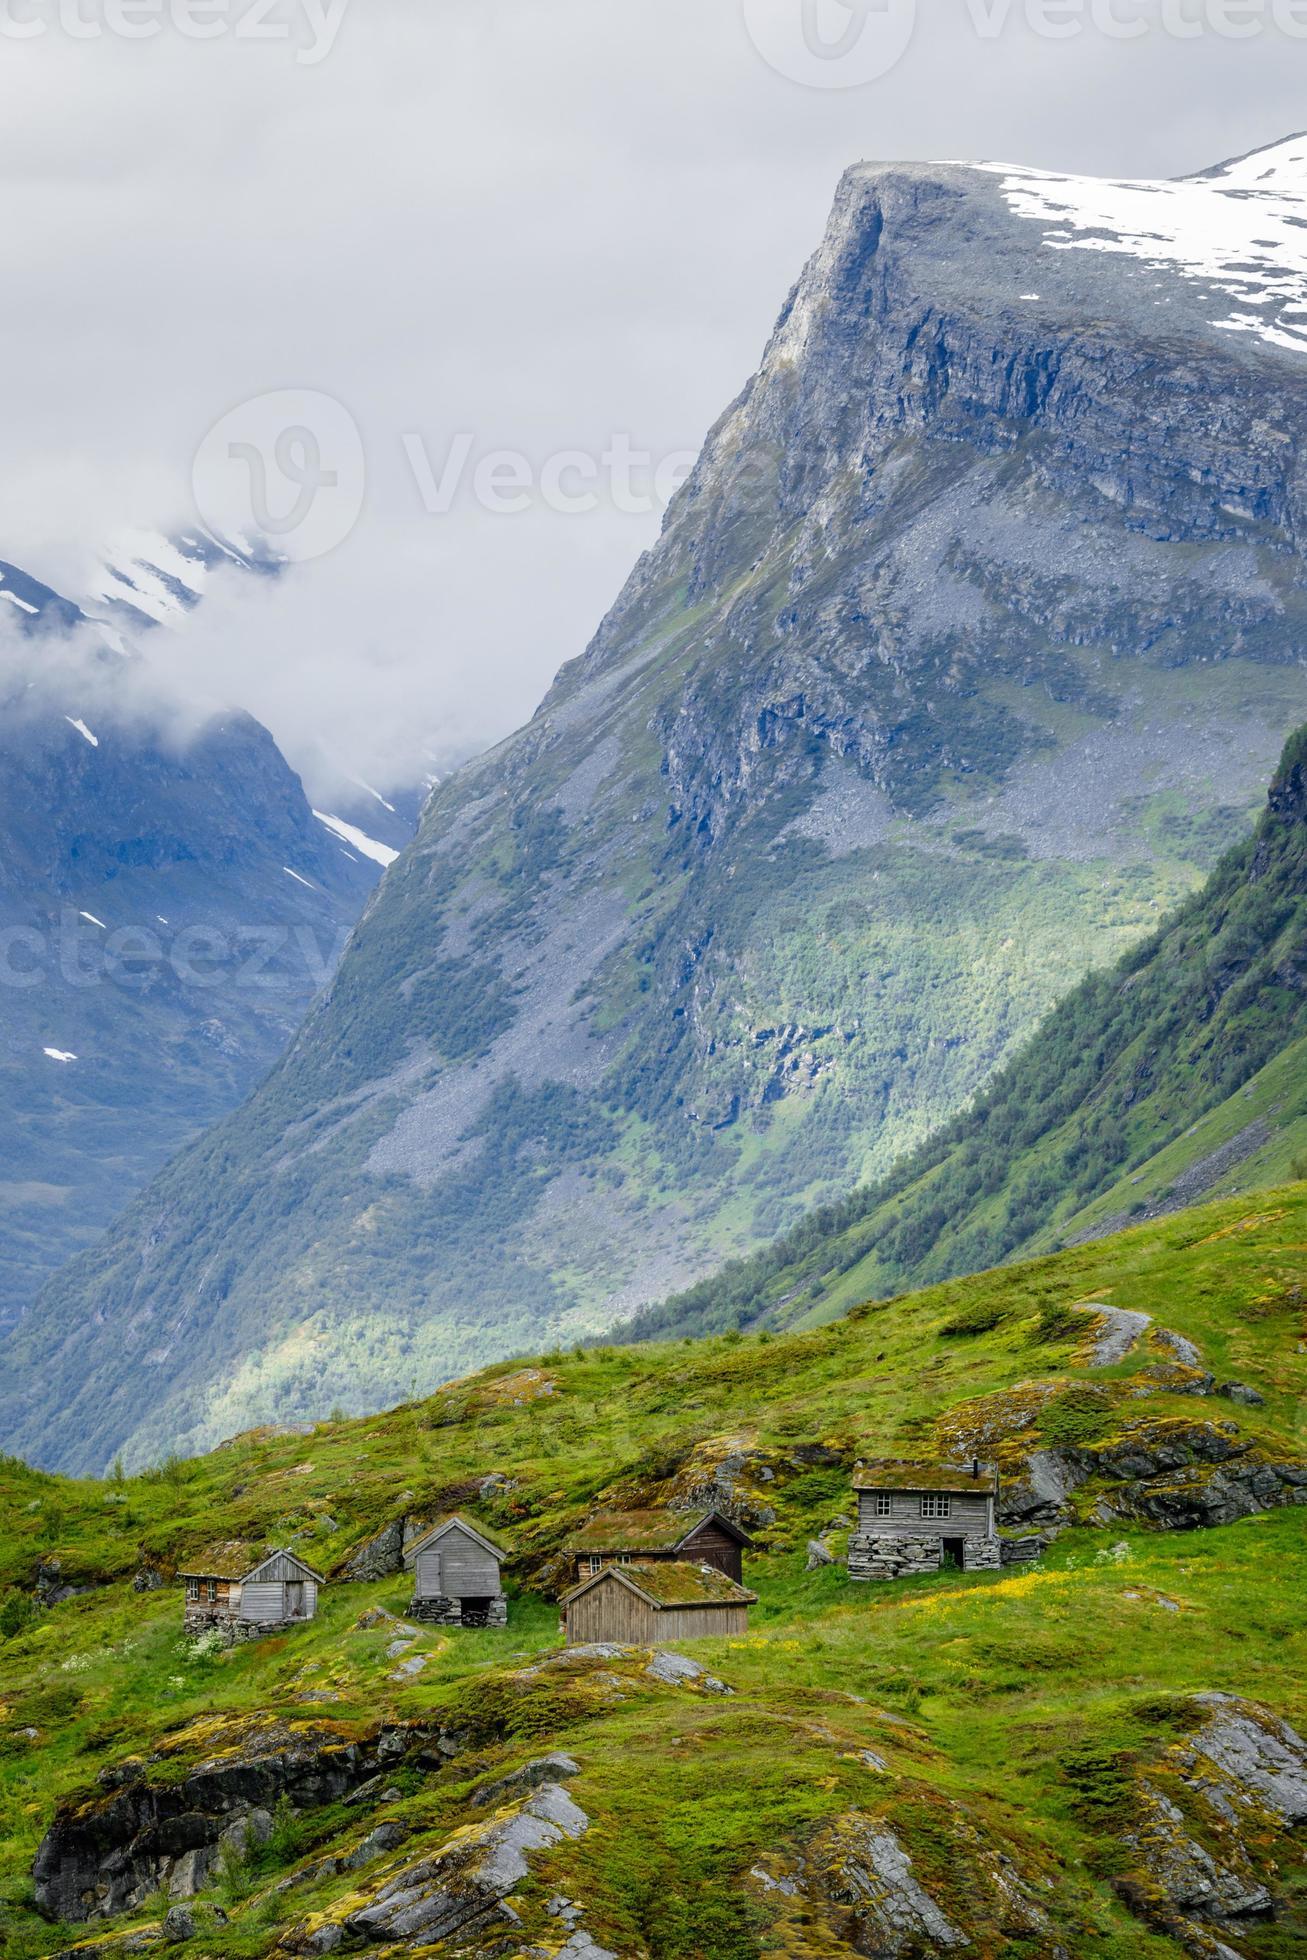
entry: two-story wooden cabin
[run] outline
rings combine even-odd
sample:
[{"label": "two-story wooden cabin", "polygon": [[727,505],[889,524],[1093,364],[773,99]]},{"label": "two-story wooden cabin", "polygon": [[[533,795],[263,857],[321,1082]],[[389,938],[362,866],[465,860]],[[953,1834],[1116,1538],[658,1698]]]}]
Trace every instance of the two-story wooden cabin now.
[{"label": "two-story wooden cabin", "polygon": [[974,1461],[966,1468],[932,1463],[889,1461],[859,1467],[853,1480],[858,1504],[858,1524],[849,1542],[848,1565],[850,1579],[861,1581],[887,1579],[935,1571],[948,1564],[964,1570],[998,1570],[1002,1556],[994,1516],[999,1484],[996,1466]]},{"label": "two-story wooden cabin", "polygon": [[458,1513],[441,1520],[411,1545],[404,1559],[414,1572],[414,1595],[408,1615],[417,1620],[467,1628],[504,1627],[507,1622],[507,1604],[500,1571],[507,1549],[482,1525],[474,1525]]},{"label": "two-story wooden cabin", "polygon": [[598,1574],[608,1565],[684,1561],[714,1567],[738,1586],[743,1582],[743,1551],[752,1548],[753,1540],[741,1526],[717,1512],[674,1513],[656,1508],[622,1513],[600,1513],[573,1534],[565,1547],[565,1555],[572,1561],[577,1583]]},{"label": "two-story wooden cabin", "polygon": [[267,1555],[238,1540],[213,1547],[184,1564],[178,1575],[185,1588],[184,1631],[195,1635],[219,1627],[236,1638],[255,1637],[314,1619],[322,1577],[294,1554],[281,1549]]},{"label": "two-story wooden cabin", "polygon": [[741,1635],[748,1631],[748,1608],[757,1598],[715,1567],[686,1561],[641,1559],[625,1564],[604,1564],[563,1597],[562,1610],[565,1636],[568,1646],[602,1644],[653,1646],[668,1642]]}]

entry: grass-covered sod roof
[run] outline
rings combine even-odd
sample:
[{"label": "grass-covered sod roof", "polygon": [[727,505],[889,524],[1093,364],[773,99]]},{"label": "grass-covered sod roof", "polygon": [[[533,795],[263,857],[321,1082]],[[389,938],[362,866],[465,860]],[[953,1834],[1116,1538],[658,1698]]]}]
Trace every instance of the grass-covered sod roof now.
[{"label": "grass-covered sod roof", "polygon": [[993,1465],[981,1464],[977,1475],[967,1468],[934,1463],[887,1462],[860,1466],[853,1478],[854,1488],[859,1491],[912,1493],[919,1492],[990,1495],[996,1488],[997,1474]]},{"label": "grass-covered sod roof", "polygon": [[605,1567],[600,1573],[590,1576],[565,1596],[567,1603],[599,1585],[617,1579],[630,1585],[656,1607],[665,1609],[709,1605],[743,1605],[756,1603],[757,1595],[738,1585],[719,1569],[687,1561],[634,1561],[627,1565]]},{"label": "grass-covered sod roof", "polygon": [[[580,1554],[589,1554],[675,1550],[689,1536],[715,1514],[707,1511],[676,1514],[660,1509],[651,1508],[628,1512],[599,1514],[570,1535],[566,1550]],[[726,1527],[744,1538],[737,1528],[722,1520]]]}]

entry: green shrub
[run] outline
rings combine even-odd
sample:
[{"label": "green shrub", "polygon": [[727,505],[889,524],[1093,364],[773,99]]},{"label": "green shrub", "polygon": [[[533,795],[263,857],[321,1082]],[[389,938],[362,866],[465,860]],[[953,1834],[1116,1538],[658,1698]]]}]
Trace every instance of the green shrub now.
[{"label": "green shrub", "polygon": [[984,1335],[997,1329],[1007,1317],[1006,1310],[1001,1304],[992,1303],[978,1303],[965,1309],[941,1326],[939,1332],[942,1339],[956,1339]]}]

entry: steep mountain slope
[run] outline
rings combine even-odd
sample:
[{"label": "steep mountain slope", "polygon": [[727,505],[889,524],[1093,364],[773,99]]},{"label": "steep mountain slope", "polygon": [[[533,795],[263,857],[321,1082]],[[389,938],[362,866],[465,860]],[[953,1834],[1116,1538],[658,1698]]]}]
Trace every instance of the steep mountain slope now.
[{"label": "steep mountain slope", "polygon": [[564,671],[528,728],[443,784],[290,1056],[249,1107],[173,1166],[101,1248],[48,1293],[32,1331],[42,1368],[15,1368],[4,1433],[46,1459],[86,1466],[211,1442],[252,1417],[364,1406],[556,1331],[600,1327],[780,1231],[812,1205],[884,1172],[966,1102],[1088,968],[1109,963],[1189,889],[1252,819],[1287,733],[1306,716],[1303,442],[1307,374],[1294,323],[1307,292],[1305,144],[1181,185],[1108,186],[957,165],[854,169],[842,182],[827,237],[787,304],[758,374],[712,432],[696,472],[588,653]]},{"label": "steep mountain slope", "polygon": [[884,1181],[816,1214],[773,1247],[641,1317],[634,1330],[652,1339],[762,1320],[793,1323],[866,1297],[924,1284],[1199,1201],[1204,1195],[1282,1182],[1295,1164],[1307,1166],[1307,734],[1305,728],[1290,741],[1255,835],[1227,855],[1207,884],[1160,932],[1113,970],[1090,977],[1055,1010],[1033,1040],[960,1117]]},{"label": "steep mountain slope", "polygon": [[[6,1956],[119,1960],[157,1945],[224,1960],[335,1953],[595,1960],[916,1960],[956,1952],[1041,1960],[1289,1960],[1306,1936],[1301,1826],[1307,1821],[1307,1504],[1299,1409],[1307,1185],[1277,1191],[1254,1216],[1228,1202],[1023,1267],[943,1286],[800,1334],[539,1356],[366,1421],[239,1437],[210,1456],[99,1484],[67,1482],[0,1461],[0,1941]],[[759,1596],[748,1635],[678,1650],[559,1648],[560,1548],[598,1510],[635,1503],[724,1508],[751,1530],[746,1579]],[[1033,1563],[860,1587],[845,1573],[851,1472],[860,1458],[974,1449],[999,1458],[1003,1526]],[[328,1578],[314,1624],[231,1652],[183,1636],[177,1570],[207,1546],[238,1539],[257,1547],[289,1542]],[[452,1505],[481,1520],[508,1544],[509,1626],[479,1634],[410,1624],[401,1545]]]},{"label": "steep mountain slope", "polygon": [[264,728],[238,713],[187,726],[148,688],[139,662],[109,646],[70,603],[8,564],[0,565],[0,595],[7,597],[0,665],[0,1325],[20,1315],[49,1273],[88,1244],[183,1141],[240,1101],[284,1049],[314,992],[325,982],[380,870],[377,863],[316,821],[299,784]]}]

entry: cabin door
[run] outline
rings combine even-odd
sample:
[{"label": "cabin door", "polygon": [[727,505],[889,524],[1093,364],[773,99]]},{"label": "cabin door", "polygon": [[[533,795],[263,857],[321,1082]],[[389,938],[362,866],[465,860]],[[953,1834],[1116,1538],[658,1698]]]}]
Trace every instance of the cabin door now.
[{"label": "cabin door", "polygon": [[286,1615],[288,1619],[304,1618],[305,1608],[305,1590],[303,1582],[288,1582],[285,1587],[285,1595]]},{"label": "cabin door", "polygon": [[962,1570],[965,1566],[965,1539],[950,1537],[942,1540],[942,1563],[944,1567]]}]

